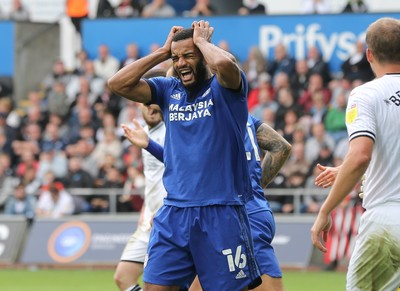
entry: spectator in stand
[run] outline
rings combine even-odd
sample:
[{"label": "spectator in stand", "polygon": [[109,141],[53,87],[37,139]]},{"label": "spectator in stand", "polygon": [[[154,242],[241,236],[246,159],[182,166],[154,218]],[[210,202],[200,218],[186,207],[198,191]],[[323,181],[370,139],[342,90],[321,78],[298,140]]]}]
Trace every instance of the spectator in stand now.
[{"label": "spectator in stand", "polygon": [[98,56],[94,61],[94,67],[96,75],[106,80],[115,74],[118,70],[120,66],[120,63],[117,58],[116,58],[109,53],[109,49],[107,45],[103,44],[99,46],[98,51]]},{"label": "spectator in stand", "polygon": [[259,74],[263,73],[261,72],[266,72],[267,66],[267,62],[258,46],[252,46],[249,50],[248,56],[244,63],[243,64],[243,70],[247,77],[250,89],[251,89],[257,86],[258,78]]},{"label": "spectator in stand", "polygon": [[64,83],[67,86],[70,81],[71,81],[72,75],[66,71],[63,61],[60,59],[56,59],[53,63],[51,72],[45,76],[46,77],[42,80],[40,85],[45,92],[49,92],[53,87],[54,83],[57,81]]},{"label": "spectator in stand", "polygon": [[336,145],[341,140],[348,137],[346,125],[346,114],[347,100],[345,95],[343,91],[343,93],[337,96],[337,106],[333,107],[333,106],[330,107],[325,115],[324,122],[327,133],[335,139]]},{"label": "spectator in stand", "polygon": [[328,0],[303,0],[301,8],[301,13],[304,14],[326,14],[331,13],[331,8]]},{"label": "spectator in stand", "polygon": [[301,59],[296,61],[295,69],[295,73],[294,74],[290,76],[290,85],[293,91],[294,96],[297,101],[299,98],[307,88],[309,79],[309,69],[307,65],[307,61],[305,59]]},{"label": "spectator in stand", "polygon": [[64,178],[67,173],[68,164],[68,160],[64,151],[60,149],[56,149],[53,145],[48,144],[44,148],[39,157],[39,163],[38,168],[35,179],[38,183],[39,186],[43,183],[46,173],[50,171],[54,174],[56,178]]},{"label": "spectator in stand", "polygon": [[120,113],[122,106],[123,99],[121,98],[115,98],[117,97],[109,88],[105,82],[103,89],[103,92],[100,94],[99,99],[99,103],[96,105],[101,105],[105,108],[117,119]]},{"label": "spectator in stand", "polygon": [[[102,78],[98,76],[95,72],[94,62],[90,60],[84,60],[83,67],[79,75],[74,75],[69,84],[67,89],[67,93],[71,101],[75,100],[77,95],[82,91],[82,86],[85,86],[85,90],[91,94],[98,96],[102,94],[104,88],[105,82]],[[82,85],[82,78],[86,79],[88,85]]]},{"label": "spectator in stand", "polygon": [[348,59],[342,63],[341,67],[344,77],[349,79],[353,81],[357,79],[361,80],[365,82],[372,80],[375,77],[367,59],[365,49],[365,44],[363,41],[357,40],[354,46],[354,51]]},{"label": "spectator in stand", "polygon": [[[105,172],[104,183],[102,187],[103,188],[108,188],[121,189],[124,185],[123,177],[119,169],[113,166],[106,168]],[[123,195],[117,195],[117,204],[116,206],[117,212],[132,212],[132,208],[130,199],[125,200]],[[102,200],[109,199],[108,195],[103,196]]]},{"label": "spectator in stand", "polygon": [[15,188],[12,196],[8,197],[5,206],[4,210],[4,214],[9,215],[21,215],[25,216],[25,218],[29,219],[33,219],[35,215],[36,199],[33,195],[28,195],[25,191],[25,186],[23,183],[19,183]]},{"label": "spectator in stand", "polygon": [[318,73],[314,73],[310,75],[309,82],[307,88],[303,93],[298,100],[298,104],[302,107],[304,112],[306,113],[310,113],[310,111],[313,105],[313,95],[317,92],[321,92],[323,95],[323,100],[324,104],[328,105],[330,103],[331,97],[331,91],[326,87],[325,87],[322,76]]},{"label": "spectator in stand", "polygon": [[254,106],[252,110],[252,114],[255,118],[260,119],[262,119],[264,110],[269,107],[274,113],[276,112],[278,108],[278,104],[277,102],[273,100],[273,96],[269,88],[264,86],[265,87],[260,87],[258,91],[258,104]]},{"label": "spectator in stand", "polygon": [[98,0],[97,8],[96,13],[96,17],[99,18],[106,18],[113,17],[115,16],[114,7],[110,4],[109,0]]},{"label": "spectator in stand", "polygon": [[[291,189],[290,194],[289,194],[280,198],[282,202],[281,205],[281,212],[285,214],[292,213],[295,211],[294,198],[293,193],[295,189],[304,188],[305,181],[306,175],[301,172],[292,172],[287,178],[286,185],[286,189]],[[304,210],[304,206],[300,204],[300,209],[296,209],[302,213]]]},{"label": "spectator in stand", "polygon": [[309,69],[309,74],[311,75],[315,73],[317,73],[321,75],[323,79],[324,84],[326,87],[331,80],[331,72],[329,66],[327,62],[323,60],[323,58],[319,50],[316,46],[312,46],[308,48],[307,57],[307,65]]},{"label": "spectator in stand", "polygon": [[71,110],[71,114],[69,118],[69,123],[70,129],[69,134],[65,137],[68,144],[76,142],[79,138],[80,132],[80,128],[84,126],[90,126],[96,131],[99,126],[94,110],[87,104],[87,98],[84,96],[79,96],[77,105]]},{"label": "spectator in stand", "polygon": [[86,51],[85,50],[81,50],[76,53],[75,63],[76,61],[75,67],[72,73],[79,76],[84,74],[85,68],[85,63],[88,59],[88,55]]},{"label": "spectator in stand", "polygon": [[283,127],[276,127],[277,132],[283,136],[289,143],[292,143],[293,139],[293,134],[296,128],[297,123],[299,119],[299,114],[296,110],[290,109],[285,112],[284,119]]},{"label": "spectator in stand", "polygon": [[[68,161],[68,171],[63,180],[64,183],[67,188],[94,188],[94,180],[92,176],[87,171],[82,168],[82,161],[81,157],[77,156],[71,156]],[[75,207],[74,212],[76,213],[87,212],[91,212],[90,201],[90,196],[74,195],[74,205]]]},{"label": "spectator in stand", "polygon": [[68,17],[70,17],[71,21],[75,28],[77,33],[81,36],[81,21],[86,18],[88,17],[89,11],[89,1],[87,0],[66,0],[66,13]]},{"label": "spectator in stand", "polygon": [[70,142],[66,147],[66,152],[68,156],[79,156],[83,158],[88,156],[93,150],[95,146],[96,142],[94,134],[94,127],[93,129],[91,125],[82,125],[78,130],[78,134],[73,140],[69,140]]},{"label": "spectator in stand", "polygon": [[277,91],[277,96],[278,108],[276,112],[276,121],[275,128],[283,128],[285,124],[285,116],[287,111],[292,110],[295,112],[297,112],[298,116],[302,116],[302,108],[295,101],[292,93],[290,89],[288,88],[283,87]]},{"label": "spectator in stand", "polygon": [[122,155],[122,145],[120,139],[118,139],[115,132],[115,128],[104,128],[104,138],[96,144],[94,149],[89,158],[96,166],[98,168],[106,154],[110,154],[116,158],[120,158]]},{"label": "spectator in stand", "polygon": [[10,19],[16,21],[29,21],[30,19],[30,14],[28,10],[23,4],[21,0],[13,0],[12,5],[12,10],[10,14]]},{"label": "spectator in stand", "polygon": [[347,4],[344,7],[342,11],[342,13],[367,13],[368,11],[368,5],[362,0],[348,0]]},{"label": "spectator in stand", "polygon": [[241,7],[238,10],[238,14],[240,15],[244,15],[263,14],[267,14],[267,9],[265,5],[259,2],[261,1],[257,0],[243,0],[242,3]]},{"label": "spectator in stand", "polygon": [[194,6],[193,6],[191,10],[185,11],[183,12],[183,16],[189,17],[206,16],[211,16],[216,14],[216,10],[214,6],[211,4],[209,0],[196,0],[196,2]]},{"label": "spectator in stand", "polygon": [[286,48],[284,44],[281,43],[276,46],[275,49],[274,59],[272,61],[268,62],[268,66],[267,71],[272,78],[273,79],[274,79],[275,75],[280,72],[284,72],[288,74],[289,76],[293,76],[295,73],[295,67],[296,63],[295,59],[289,56]]},{"label": "spectator in stand", "polygon": [[67,118],[69,112],[70,102],[68,97],[66,93],[66,89],[65,84],[59,81],[55,81],[53,85],[52,89],[47,95],[47,100],[48,110],[50,114],[55,114],[60,116],[63,118]]},{"label": "spectator in stand", "polygon": [[3,209],[5,203],[8,197],[12,196],[13,191],[15,186],[18,182],[18,178],[15,177],[14,171],[11,163],[11,159],[10,155],[0,151],[0,209]]},{"label": "spectator in stand", "polygon": [[99,142],[103,140],[105,135],[105,131],[109,129],[114,131],[118,139],[122,138],[124,134],[123,130],[119,127],[117,125],[115,117],[109,112],[105,111],[101,119],[101,125],[97,130],[95,133],[95,137],[97,142]]},{"label": "spectator in stand", "polygon": [[311,115],[312,123],[323,123],[328,110],[328,108],[326,104],[324,99],[325,99],[324,95],[322,91],[317,91],[312,94],[311,99],[312,97],[312,103],[309,114]]},{"label": "spectator in stand", "polygon": [[40,144],[42,136],[41,127],[35,123],[31,123],[21,129],[22,136],[12,142],[12,147],[14,154],[18,157],[27,152],[34,154],[34,155],[39,154],[40,150]]},{"label": "spectator in stand", "polygon": [[305,175],[309,172],[310,164],[305,158],[305,144],[302,142],[296,142],[292,143],[292,151],[290,156],[288,160],[282,168],[281,172],[284,176],[288,177],[290,176],[295,172],[300,172]]},{"label": "spectator in stand", "polygon": [[173,6],[169,5],[166,1],[167,0],[152,0],[150,3],[144,6],[141,16],[146,18],[153,17],[162,17],[164,18],[169,17],[173,17],[177,14]]},{"label": "spectator in stand", "polygon": [[128,43],[130,44],[126,45],[126,57],[122,60],[121,64],[121,68],[139,59],[140,58],[139,53],[139,48],[137,44],[135,43]]},{"label": "spectator in stand", "polygon": [[312,163],[317,159],[319,154],[322,147],[328,147],[331,152],[333,152],[335,147],[335,141],[330,135],[326,133],[324,123],[317,123],[312,125],[312,135],[306,140],[305,149],[305,157],[308,162]]},{"label": "spectator in stand", "polygon": [[[278,91],[283,88],[287,89],[291,91],[291,88],[289,76],[288,74],[282,71],[283,72],[278,72],[275,76],[275,77],[272,83],[274,95],[274,99],[277,100],[278,100]],[[293,98],[297,97],[293,95]]]},{"label": "spectator in stand", "polygon": [[265,123],[271,127],[271,128],[275,128],[275,110],[274,112],[271,108],[267,107],[266,109],[265,107],[262,113],[262,117],[261,119],[263,123]]},{"label": "spectator in stand", "polygon": [[[70,101],[71,107],[75,106],[75,103],[79,101],[76,100],[82,96],[85,96],[87,100],[89,106],[93,107],[98,101],[99,103],[99,96],[103,87],[104,87],[104,80],[100,78],[96,78],[100,82],[95,89],[98,91],[93,91],[91,87],[91,85],[89,77],[85,76],[81,76],[77,78],[77,85],[78,85],[75,90],[77,89],[77,92],[75,92],[75,95],[69,95],[69,99]],[[71,90],[70,94],[74,93]]]},{"label": "spectator in stand", "polygon": [[142,9],[141,3],[140,1],[132,0],[122,0],[120,4],[114,9],[114,12],[117,17],[122,18],[139,17]]},{"label": "spectator in stand", "polygon": [[132,211],[140,211],[142,208],[144,200],[143,196],[144,192],[145,183],[145,179],[144,175],[141,170],[133,166],[129,166],[126,171],[127,177],[124,183],[123,190],[123,195],[119,197],[119,201],[122,202],[126,201],[130,201],[131,205]]},{"label": "spectator in stand", "polygon": [[36,210],[36,216],[41,217],[60,218],[68,215],[72,215],[74,211],[74,204],[72,196],[66,190],[63,186],[55,183],[53,183],[46,189],[40,194],[37,205]]},{"label": "spectator in stand", "polygon": [[119,170],[123,168],[122,160],[110,154],[106,154],[102,160],[99,165],[98,173],[94,180],[95,187],[98,188],[103,188],[105,184],[107,172],[109,168],[115,168],[119,169]]},{"label": "spectator in stand", "polygon": [[6,153],[11,156],[13,154],[12,145],[11,147],[13,137],[12,136],[11,134],[7,133],[7,128],[5,120],[5,114],[1,113],[0,114],[0,153],[2,152]]},{"label": "spectator in stand", "polygon": [[263,72],[259,74],[257,82],[257,86],[250,90],[248,96],[247,102],[249,111],[253,111],[255,106],[259,104],[260,103],[259,98],[260,91],[266,90],[270,94],[272,99],[274,99],[273,96],[274,96],[274,92],[273,88],[271,84],[271,78],[269,74],[265,72]]}]

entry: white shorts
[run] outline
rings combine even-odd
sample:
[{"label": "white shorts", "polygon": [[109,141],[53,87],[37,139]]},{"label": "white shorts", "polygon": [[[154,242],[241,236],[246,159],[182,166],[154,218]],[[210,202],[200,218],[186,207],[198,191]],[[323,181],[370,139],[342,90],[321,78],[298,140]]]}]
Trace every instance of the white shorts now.
[{"label": "white shorts", "polygon": [[150,230],[144,230],[139,227],[131,236],[125,247],[120,259],[120,261],[125,261],[143,263],[147,252],[148,242],[149,242]]},{"label": "white shorts", "polygon": [[346,290],[351,291],[368,290],[397,291],[400,284],[400,203],[388,203],[383,205],[377,206],[372,209],[365,211],[361,218],[358,237],[357,237],[354,250],[350,260],[347,276]]}]

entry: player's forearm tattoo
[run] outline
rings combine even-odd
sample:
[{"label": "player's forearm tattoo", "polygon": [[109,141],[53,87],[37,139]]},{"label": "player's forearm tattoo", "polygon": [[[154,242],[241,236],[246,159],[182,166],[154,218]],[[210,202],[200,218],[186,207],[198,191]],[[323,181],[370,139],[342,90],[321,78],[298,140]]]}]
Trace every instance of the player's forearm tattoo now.
[{"label": "player's forearm tattoo", "polygon": [[258,144],[261,149],[266,151],[265,156],[262,162],[262,172],[261,185],[264,189],[270,183],[277,174],[290,155],[291,149],[291,145],[279,134],[275,130],[266,124],[264,122],[257,130],[257,138]]}]

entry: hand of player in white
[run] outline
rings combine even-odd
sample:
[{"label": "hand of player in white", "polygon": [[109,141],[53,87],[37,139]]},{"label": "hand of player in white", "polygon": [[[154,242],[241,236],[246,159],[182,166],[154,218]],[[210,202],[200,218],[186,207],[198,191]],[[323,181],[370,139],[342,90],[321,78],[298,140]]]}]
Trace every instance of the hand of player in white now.
[{"label": "hand of player in white", "polygon": [[124,134],[125,136],[132,144],[137,146],[141,148],[146,148],[149,144],[149,138],[143,127],[141,125],[136,119],[133,119],[132,121],[135,127],[136,128],[130,128],[126,125],[125,124],[121,124],[122,129],[124,130]]},{"label": "hand of player in white", "polygon": [[322,166],[321,164],[317,164],[318,169],[322,171],[315,179],[315,183],[318,187],[327,188],[333,185],[334,181],[335,181],[340,168],[340,166],[338,167],[332,167]]}]

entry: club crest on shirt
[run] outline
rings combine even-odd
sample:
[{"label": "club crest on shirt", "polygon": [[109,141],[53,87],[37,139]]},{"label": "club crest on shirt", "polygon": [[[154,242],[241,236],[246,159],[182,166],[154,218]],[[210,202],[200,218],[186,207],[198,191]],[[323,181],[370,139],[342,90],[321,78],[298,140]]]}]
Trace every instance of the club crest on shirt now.
[{"label": "club crest on shirt", "polygon": [[357,104],[352,104],[348,110],[347,109],[346,116],[346,122],[349,123],[353,123],[356,118],[358,114]]}]

